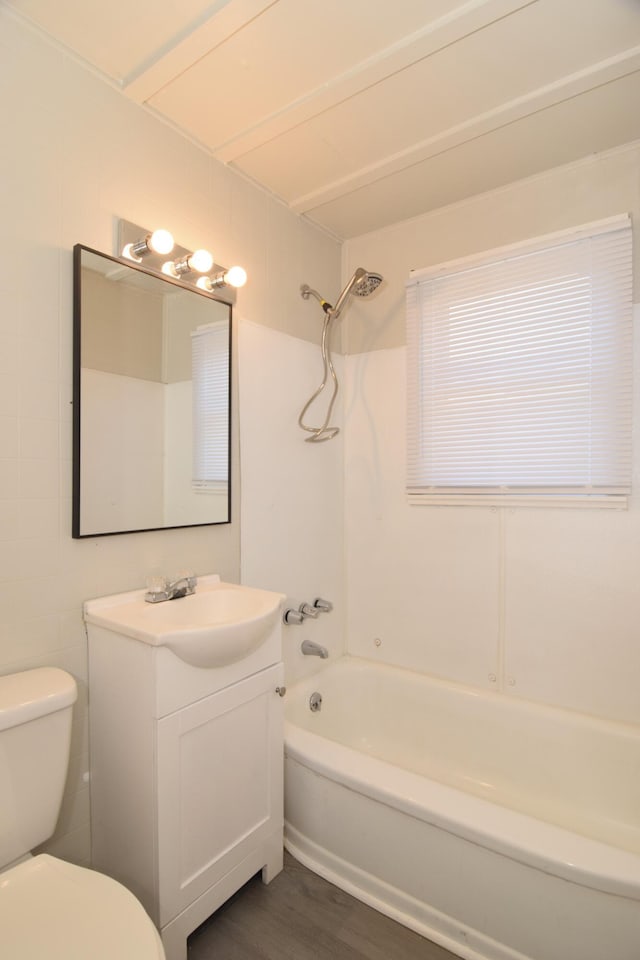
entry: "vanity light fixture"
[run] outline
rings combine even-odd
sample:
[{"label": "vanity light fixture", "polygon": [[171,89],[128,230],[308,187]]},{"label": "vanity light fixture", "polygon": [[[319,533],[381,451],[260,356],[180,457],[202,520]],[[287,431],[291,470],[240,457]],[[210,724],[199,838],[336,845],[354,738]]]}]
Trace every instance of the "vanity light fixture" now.
[{"label": "vanity light fixture", "polygon": [[245,285],[248,276],[242,267],[236,266],[229,268],[215,261],[213,255],[206,249],[193,249],[176,244],[168,230],[149,230],[144,226],[120,218],[117,222],[117,235],[113,244],[117,256],[131,260],[140,265],[144,271],[159,274],[163,273],[173,280],[198,289],[230,304],[236,303],[236,289]]},{"label": "vanity light fixture", "polygon": [[165,255],[171,252],[174,246],[174,240],[172,234],[168,231],[164,229],[158,229],[150,233],[147,233],[145,237],[136,241],[125,244],[122,250],[122,256],[140,263],[143,257],[151,253]]},{"label": "vanity light fixture", "polygon": [[208,251],[204,249],[200,249],[173,261],[167,261],[162,267],[162,272],[175,278],[179,278],[191,272],[206,273],[212,268],[214,261],[212,254]]},{"label": "vanity light fixture", "polygon": [[196,285],[202,289],[211,292],[225,286],[231,286],[237,288],[242,287],[246,283],[247,277],[246,271],[241,266],[233,266],[228,270],[220,272],[213,277],[202,277],[198,280]]}]

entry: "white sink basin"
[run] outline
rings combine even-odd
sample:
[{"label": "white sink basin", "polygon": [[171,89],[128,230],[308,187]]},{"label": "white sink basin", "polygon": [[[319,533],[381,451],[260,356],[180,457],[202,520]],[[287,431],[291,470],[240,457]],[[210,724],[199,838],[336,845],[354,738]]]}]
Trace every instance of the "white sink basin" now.
[{"label": "white sink basin", "polygon": [[251,653],[267,639],[280,616],[284,595],[259,589],[222,582],[217,574],[199,578],[194,595],[158,603],[149,603],[144,600],[145,589],[85,602],[85,617],[87,621],[155,646],[166,646],[180,659],[196,667],[221,667],[239,660]]}]

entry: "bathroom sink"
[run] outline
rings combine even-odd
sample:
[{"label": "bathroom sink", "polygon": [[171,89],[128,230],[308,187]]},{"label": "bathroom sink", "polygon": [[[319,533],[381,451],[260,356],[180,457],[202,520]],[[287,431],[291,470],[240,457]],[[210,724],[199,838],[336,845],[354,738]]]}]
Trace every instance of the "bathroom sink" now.
[{"label": "bathroom sink", "polygon": [[192,666],[210,668],[221,667],[239,660],[253,652],[267,639],[280,616],[284,596],[273,592],[224,582],[216,574],[199,578],[195,594],[159,603],[145,602],[145,589],[86,602],[85,617],[87,621],[155,646],[166,646],[179,658]]}]

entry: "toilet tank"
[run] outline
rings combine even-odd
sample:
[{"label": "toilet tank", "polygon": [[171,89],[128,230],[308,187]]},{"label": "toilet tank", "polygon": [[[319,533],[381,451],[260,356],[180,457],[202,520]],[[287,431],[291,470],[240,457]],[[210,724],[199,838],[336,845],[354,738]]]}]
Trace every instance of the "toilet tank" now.
[{"label": "toilet tank", "polygon": [[78,696],[74,677],[57,668],[38,668],[32,670],[0,677],[0,869],[26,854],[53,834],[58,817],[67,773],[70,746],[72,706]]}]

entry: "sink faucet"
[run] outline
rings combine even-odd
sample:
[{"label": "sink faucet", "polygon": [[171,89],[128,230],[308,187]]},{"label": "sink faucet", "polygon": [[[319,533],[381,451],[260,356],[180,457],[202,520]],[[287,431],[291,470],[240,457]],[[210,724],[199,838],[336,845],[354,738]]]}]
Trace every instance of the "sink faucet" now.
[{"label": "sink faucet", "polygon": [[152,603],[156,603],[180,598],[194,594],[197,583],[197,577],[190,573],[186,573],[173,581],[163,577],[152,577],[147,580],[148,591],[145,595],[145,601]]},{"label": "sink faucet", "polygon": [[327,648],[309,639],[304,639],[301,646],[302,653],[305,655],[309,655],[318,656],[325,660],[329,655]]}]

